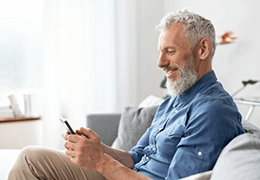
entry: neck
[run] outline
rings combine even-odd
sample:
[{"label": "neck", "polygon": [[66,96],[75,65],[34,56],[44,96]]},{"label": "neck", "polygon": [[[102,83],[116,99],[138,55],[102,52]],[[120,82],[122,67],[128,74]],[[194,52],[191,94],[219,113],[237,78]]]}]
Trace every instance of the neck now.
[{"label": "neck", "polygon": [[198,73],[198,80],[204,76],[206,74],[207,74],[213,70],[212,67],[212,59],[208,59],[200,61],[200,63]]}]

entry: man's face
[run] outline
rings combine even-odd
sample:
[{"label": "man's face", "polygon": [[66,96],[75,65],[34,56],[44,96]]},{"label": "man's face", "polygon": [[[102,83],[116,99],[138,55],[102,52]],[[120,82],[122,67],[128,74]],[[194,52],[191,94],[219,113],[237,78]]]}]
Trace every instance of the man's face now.
[{"label": "man's face", "polygon": [[177,95],[184,94],[197,80],[197,74],[196,69],[194,63],[198,61],[192,54],[189,45],[188,41],[184,38],[184,25],[180,23],[171,26],[167,29],[161,32],[159,39],[158,47],[160,54],[157,65],[166,72],[167,82],[167,87],[169,90],[170,95]]}]

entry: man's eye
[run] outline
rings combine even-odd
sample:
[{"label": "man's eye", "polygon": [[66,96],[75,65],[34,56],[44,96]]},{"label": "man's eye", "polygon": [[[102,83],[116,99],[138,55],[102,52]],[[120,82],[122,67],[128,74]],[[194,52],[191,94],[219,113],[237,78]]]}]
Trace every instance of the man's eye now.
[{"label": "man's eye", "polygon": [[168,51],[168,54],[174,54],[176,52],[174,51]]}]

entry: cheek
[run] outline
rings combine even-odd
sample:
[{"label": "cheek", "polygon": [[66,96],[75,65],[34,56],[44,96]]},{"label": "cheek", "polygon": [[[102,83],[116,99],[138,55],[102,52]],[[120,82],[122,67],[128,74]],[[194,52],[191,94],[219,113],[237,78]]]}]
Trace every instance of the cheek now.
[{"label": "cheek", "polygon": [[172,60],[176,65],[178,67],[184,67],[189,63],[191,62],[192,57],[190,53],[181,53],[179,54],[172,59]]},{"label": "cheek", "polygon": [[190,63],[190,62],[194,60],[191,60],[195,58],[192,58],[191,54],[189,53],[188,53],[186,54],[185,55],[183,58],[185,61],[184,60],[185,64],[185,65]]}]

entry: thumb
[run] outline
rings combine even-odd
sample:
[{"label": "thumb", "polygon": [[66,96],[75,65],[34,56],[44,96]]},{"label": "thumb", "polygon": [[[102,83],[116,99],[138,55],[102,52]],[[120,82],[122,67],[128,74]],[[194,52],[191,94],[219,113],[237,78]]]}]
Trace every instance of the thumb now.
[{"label": "thumb", "polygon": [[92,139],[99,139],[99,138],[98,134],[97,134],[89,128],[85,128],[81,127],[80,129],[81,133],[87,137],[87,138]]}]

